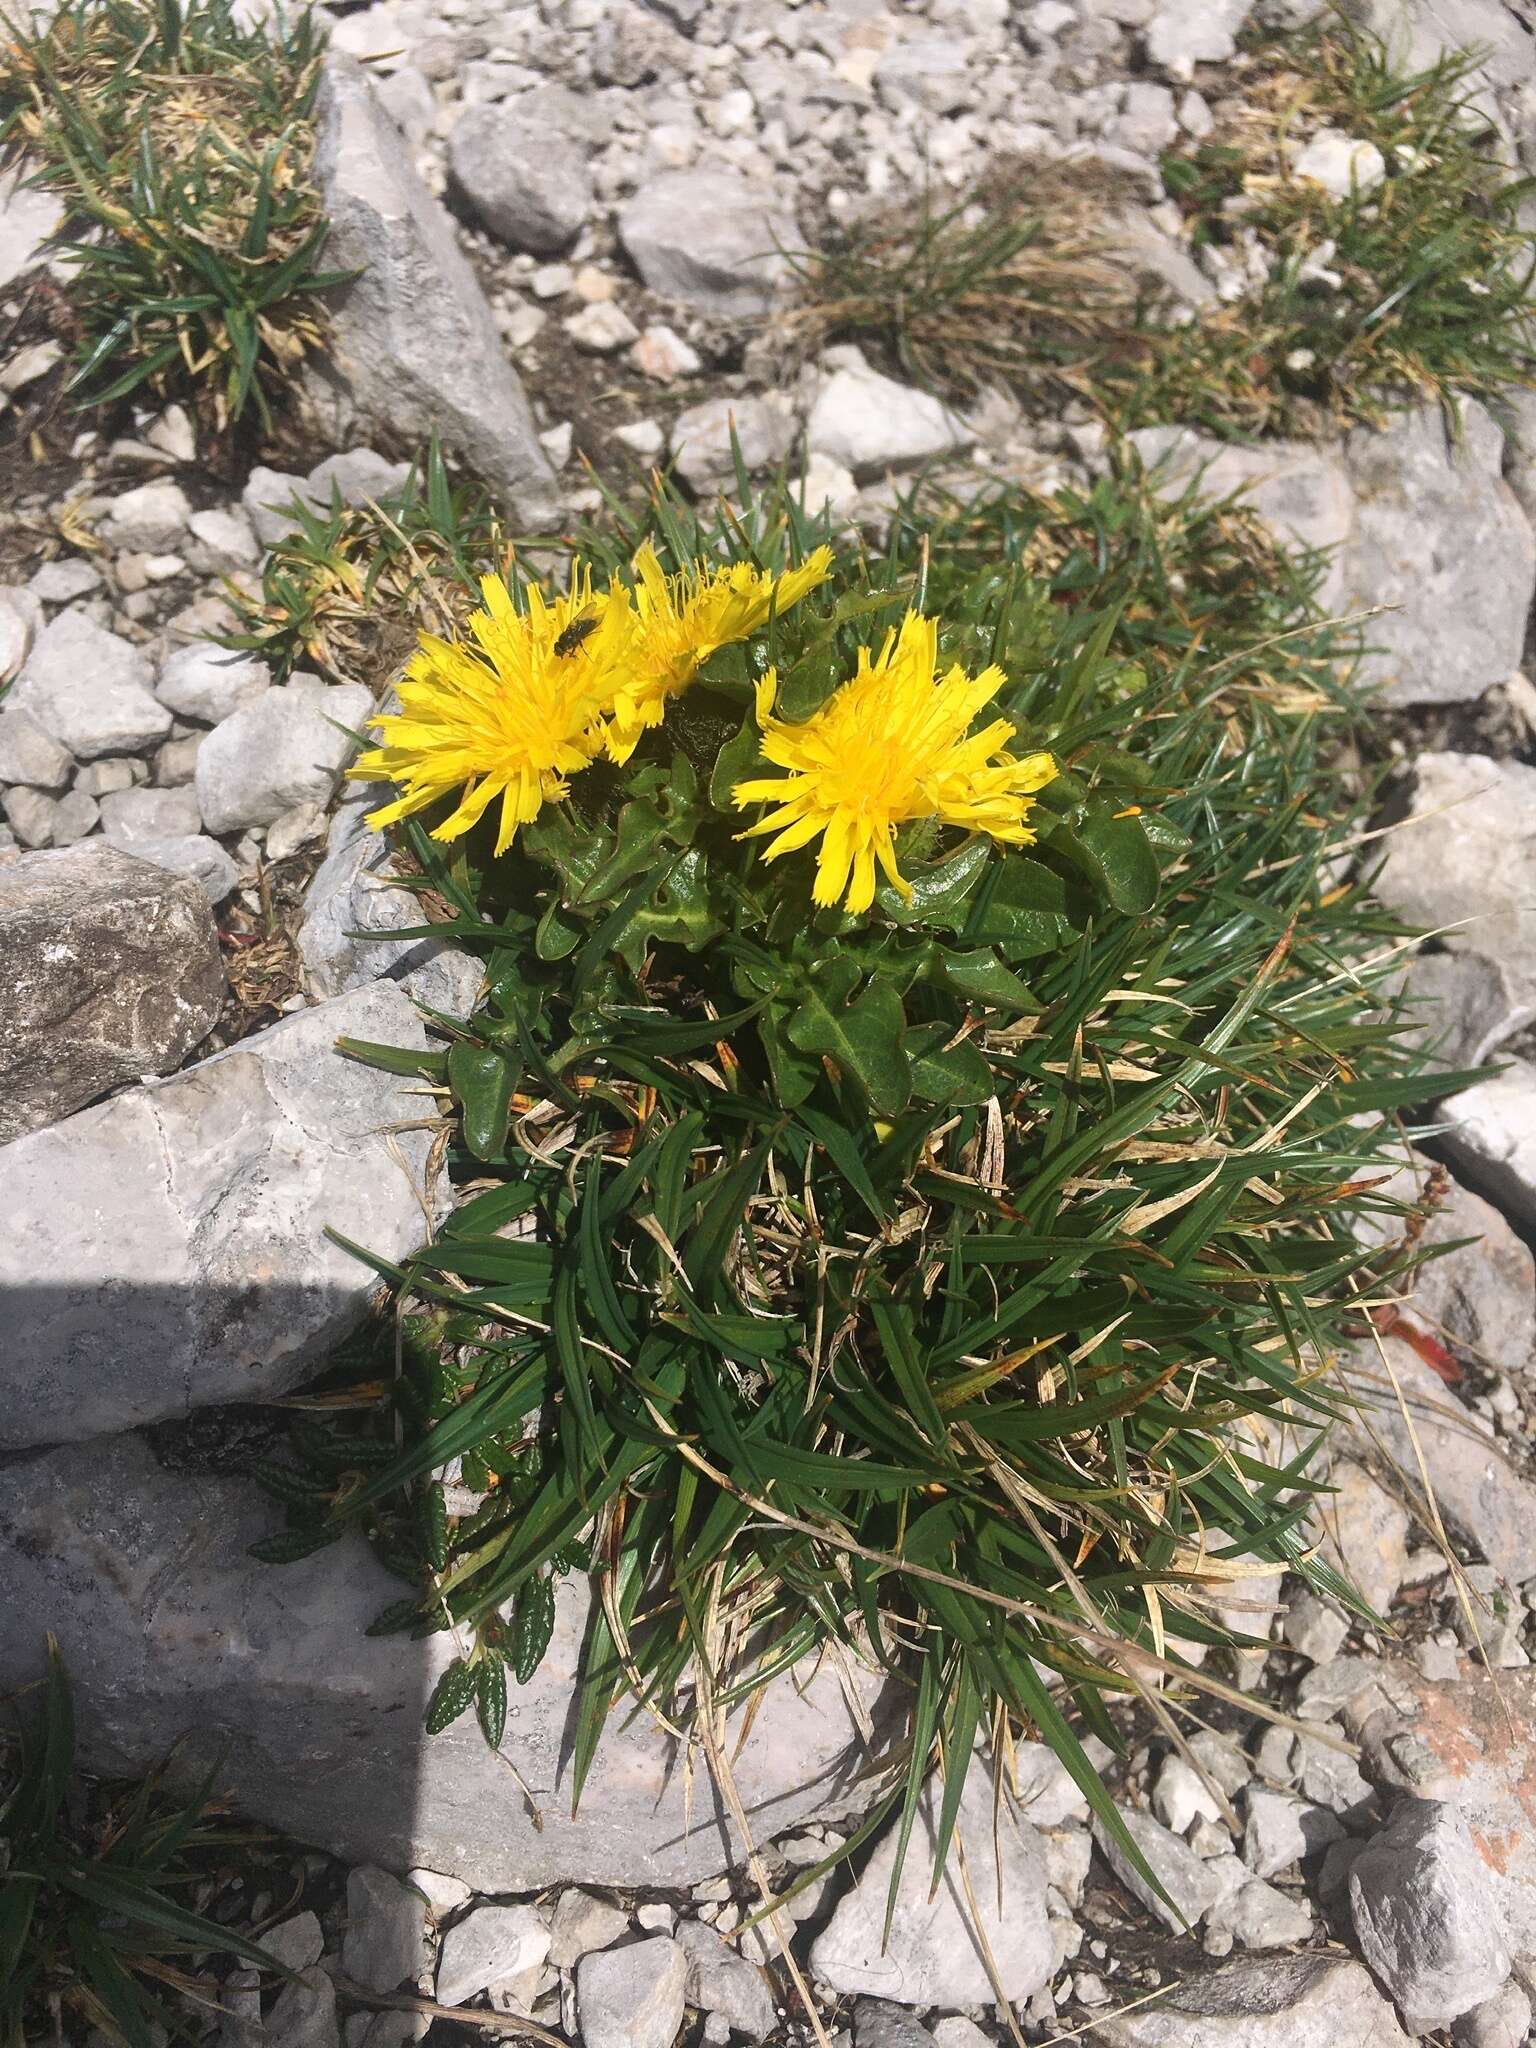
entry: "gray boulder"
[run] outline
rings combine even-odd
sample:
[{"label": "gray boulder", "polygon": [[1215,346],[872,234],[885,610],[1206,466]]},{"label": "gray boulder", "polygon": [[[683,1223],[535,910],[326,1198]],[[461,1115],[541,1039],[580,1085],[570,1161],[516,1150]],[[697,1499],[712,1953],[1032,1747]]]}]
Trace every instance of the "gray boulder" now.
[{"label": "gray boulder", "polygon": [[263,694],[271,686],[272,678],[268,664],[252,656],[235,653],[215,643],[203,641],[177,648],[166,660],[155,683],[155,693],[160,701],[181,717],[209,725],[216,725],[244,704]]},{"label": "gray boulder", "polygon": [[813,403],[807,429],[807,449],[865,478],[960,451],[975,438],[965,422],[932,393],[903,385],[871,368],[855,348],[836,350],[827,360],[835,366],[822,382]]},{"label": "gray boulder", "polygon": [[1461,440],[1448,442],[1439,408],[1430,406],[1394,415],[1383,428],[1356,427],[1337,449],[1301,442],[1243,447],[1220,443],[1184,427],[1160,426],[1137,430],[1127,438],[1158,475],[1153,482],[1163,493],[1179,493],[1197,478],[1209,496],[1242,490],[1252,508],[1283,540],[1333,555],[1320,589],[1321,602],[1337,613],[1388,607],[1365,623],[1361,680],[1380,689],[1383,704],[1456,703],[1477,697],[1518,668],[1536,576],[1536,539],[1515,495],[1500,476],[1503,436],[1488,411],[1470,398],[1464,402]]},{"label": "gray boulder", "polygon": [[346,794],[331,817],[325,857],[309,888],[297,940],[309,987],[319,996],[333,996],[383,977],[402,983],[422,1001],[447,1014],[466,1017],[473,1008],[483,979],[478,959],[446,941],[355,937],[356,932],[385,934],[423,924],[426,915],[416,894],[400,884],[388,840],[367,825],[367,812],[388,798],[385,787],[364,783]]},{"label": "gray boulder", "polygon": [[[335,1053],[340,1034],[418,1049],[427,1043],[417,1012],[401,991],[384,984],[295,1015],[161,1084],[148,1083],[0,1149],[0,1207],[11,1222],[0,1248],[0,1291],[9,1301],[7,1345],[0,1377],[0,1447],[69,1441],[287,1389],[358,1321],[376,1284],[372,1271],[324,1234],[329,1227],[389,1259],[404,1255],[425,1235],[429,1133],[388,1127],[423,1114],[420,1090]],[[194,885],[153,871],[157,890],[175,890],[207,923],[207,903]]]},{"label": "gray boulder", "polygon": [[1383,428],[1355,427],[1344,439],[1344,459],[1356,505],[1346,569],[1347,596],[1354,605],[1394,607],[1368,623],[1362,682],[1380,686],[1383,704],[1452,703],[1474,699],[1519,668],[1536,576],[1536,536],[1500,471],[1504,436],[1488,412],[1473,399],[1461,401],[1460,440],[1451,442],[1439,407],[1430,405],[1396,416]]},{"label": "gray boulder", "polygon": [[166,788],[137,787],[107,794],[100,801],[102,829],[112,842],[131,852],[142,842],[198,835],[203,824],[194,789],[184,785]]},{"label": "gray boulder", "polygon": [[352,736],[375,709],[371,693],[362,684],[316,685],[313,678],[294,679],[284,686],[268,690],[239,707],[209,733],[198,753],[194,778],[198,806],[209,830],[220,834],[270,824],[302,803],[326,803],[357,744]]},{"label": "gray boulder", "polygon": [[348,1872],[346,1896],[347,1923],[342,1951],[342,1969],[351,1980],[374,1992],[391,1993],[403,1986],[411,1990],[430,1962],[432,1949],[427,1902],[420,1892],[391,1873],[370,1865]]},{"label": "gray boulder", "polygon": [[503,494],[514,518],[535,525],[553,513],[555,484],[521,386],[502,351],[492,312],[454,238],[451,221],[412,168],[398,133],[359,65],[334,53],[328,61],[319,104],[316,173],[332,226],[324,257],[328,266],[360,273],[332,294],[333,354],[351,406],[395,436],[416,442],[436,429],[449,447]]},{"label": "gray boulder", "polygon": [[1123,1846],[1096,1815],[1092,1823],[1093,1839],[1124,1888],[1176,1934],[1193,1927],[1217,1900],[1219,1889],[1209,1866],[1180,1838],[1144,1810],[1122,1806],[1119,1814],[1133,1842],[1162,1885],[1166,1899],[1153,1889],[1126,1853]]},{"label": "gray boulder", "polygon": [[1475,1847],[1464,1818],[1452,1804],[1407,1797],[1353,1862],[1347,1886],[1360,1954],[1416,2034],[1443,2027],[1497,1994],[1511,1974],[1512,1960],[1489,1870]]},{"label": "gray boulder", "polygon": [[591,212],[593,195],[586,150],[579,141],[550,127],[516,102],[483,104],[467,109],[455,125],[449,141],[449,165],[454,184],[464,203],[492,234],[511,248],[546,256],[561,254],[572,245]]},{"label": "gray boulder", "polygon": [[[1424,752],[1415,761],[1414,796],[1408,817],[1386,836],[1374,893],[1407,924],[1436,934],[1436,942],[1457,960],[1482,964],[1489,991],[1480,1002],[1461,978],[1454,985],[1458,1010],[1474,1009],[1480,1022],[1475,1042],[1460,1049],[1480,1061],[1536,1018],[1536,768],[1479,754]],[[1425,981],[1436,955],[1409,963],[1409,984],[1415,996],[1453,992]],[[1433,1037],[1438,1018],[1425,1016],[1425,1036]]]},{"label": "gray boulder", "polygon": [[[866,1994],[908,2006],[964,2006],[993,2001],[995,1994],[983,1957],[983,1940],[990,1948],[1009,2002],[1024,2002],[1050,1980],[1056,1962],[1046,1907],[1047,1870],[1039,1836],[1005,1796],[995,1824],[990,1771],[980,1760],[972,1763],[960,1803],[956,1843],[936,1891],[932,1882],[943,1788],[931,1781],[925,1789],[899,1880],[889,1940],[885,1939],[886,1901],[898,1854],[898,1825],[888,1826],[852,1887],[841,1897],[810,1955],[815,1977],[838,1992]],[[976,1913],[975,1919],[960,1876],[958,1847],[963,1847]]]},{"label": "gray boulder", "polygon": [[1104,2048],[1346,2048],[1411,2048],[1391,2008],[1360,1964],[1335,1954],[1314,1952],[1301,1955],[1245,1958],[1203,1975],[1191,1974],[1155,2003],[1095,2020],[1092,2038]]},{"label": "gray boulder", "polygon": [[685,1921],[677,1927],[675,1939],[687,1957],[686,2002],[705,2013],[721,2015],[733,2034],[754,2042],[764,2042],[778,2027],[777,2009],[762,1970],[726,1942],[713,1928],[699,1921]]},{"label": "gray boulder", "polygon": [[[584,1581],[559,1582],[555,1634],[541,1669],[511,1695],[504,1748],[538,1806],[538,1827],[505,1760],[488,1749],[472,1715],[430,1739],[420,1725],[426,1699],[453,1650],[449,1636],[368,1638],[364,1628],[403,1588],[354,1537],[299,1563],[275,1568],[250,1559],[247,1546],[279,1525],[271,1502],[246,1480],[162,1468],[145,1439],[135,1434],[13,1461],[0,1494],[0,1686],[8,1691],[39,1676],[48,1629],[57,1633],[76,1680],[83,1762],[132,1774],[162,1760],[180,1735],[191,1737],[175,1767],[190,1780],[217,1757],[223,1783],[252,1817],[350,1860],[403,1870],[419,1863],[492,1894],[563,1884],[688,1885],[736,1861],[742,1851],[703,1773],[682,1771],[673,1742],[645,1716],[614,1715],[573,1818],[568,1737],[574,1675],[591,1608]],[[804,1668],[773,1683],[749,1727],[732,1715],[729,1755],[750,1826],[760,1841],[813,1816],[859,1809],[865,1748],[834,1671]],[[879,1708],[873,1682],[860,1679],[864,1708]]]},{"label": "gray boulder", "polygon": [[82,612],[62,611],[39,635],[6,704],[25,711],[79,760],[143,752],[169,734],[172,713],[151,694],[151,668],[141,652],[96,624]]},{"label": "gray boulder", "polygon": [[1458,1170],[1500,1205],[1519,1224],[1536,1227],[1536,1061],[1513,1057],[1505,1070],[1451,1097],[1444,1108],[1451,1125],[1443,1141]]},{"label": "gray boulder", "polygon": [[735,479],[733,434],[748,472],[756,473],[772,468],[788,454],[794,440],[796,420],[792,403],[781,393],[709,399],[680,413],[671,427],[670,444],[678,473],[695,489],[705,489]]},{"label": "gray boulder", "polygon": [[[0,1007],[0,1146],[35,1132],[126,1082],[174,1068],[203,1040],[216,1022],[227,993],[218,940],[202,890],[99,841],[29,854],[0,867],[0,951],[7,993]],[[44,1239],[31,1242],[36,1273],[57,1273],[57,1251]],[[8,1207],[10,1239],[26,1238],[40,1221]],[[53,1201],[72,1199],[67,1181],[54,1191]]]},{"label": "gray boulder", "polygon": [[70,752],[27,711],[7,704],[0,708],[0,786],[22,785],[56,793],[69,783],[74,765]]},{"label": "gray boulder", "polygon": [[[1496,1569],[1514,1584],[1536,1575],[1536,1489],[1513,1468],[1483,1415],[1465,1406],[1404,1337],[1388,1336],[1381,1339],[1396,1387],[1390,1383],[1375,1344],[1357,1346],[1344,1355],[1350,1392],[1364,1412],[1362,1421],[1345,1426],[1364,1455],[1379,1444],[1397,1467],[1397,1482],[1415,1497],[1420,1493],[1419,1451],[1430,1474],[1438,1507],[1446,1520],[1471,1538]],[[1536,1125],[1532,1125],[1533,1161],[1536,1165]]]},{"label": "gray boulder", "polygon": [[670,2048],[684,2019],[688,1970],[686,1952],[669,1936],[661,1935],[623,1947],[594,1952],[583,1958],[576,1971],[577,2010],[584,2048]]},{"label": "gray boulder", "polygon": [[130,849],[137,859],[196,882],[213,906],[222,903],[239,883],[240,873],[234,861],[216,839],[202,833],[137,839]]},{"label": "gray boulder", "polygon": [[787,252],[801,247],[799,226],[780,195],[729,173],[702,169],[663,173],[644,184],[621,210],[618,221],[619,239],[646,286],[661,295],[693,303],[725,319],[748,319],[768,311],[775,284],[789,269]]}]

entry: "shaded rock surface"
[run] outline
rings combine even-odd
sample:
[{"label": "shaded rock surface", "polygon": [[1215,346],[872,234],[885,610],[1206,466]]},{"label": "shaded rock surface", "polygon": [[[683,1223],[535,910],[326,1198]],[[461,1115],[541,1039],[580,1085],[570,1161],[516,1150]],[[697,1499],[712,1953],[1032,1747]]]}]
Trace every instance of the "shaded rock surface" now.
[{"label": "shaded rock surface", "polygon": [[[421,1020],[403,992],[382,983],[297,1014],[165,1082],[143,1085],[0,1149],[0,1207],[17,1222],[0,1244],[0,1289],[10,1302],[7,1354],[0,1368],[0,1445],[28,1445],[100,1435],[221,1401],[249,1399],[287,1389],[360,1318],[376,1283],[370,1269],[324,1234],[329,1226],[386,1258],[402,1256],[424,1237],[429,1136],[418,1128],[386,1138],[384,1128],[418,1111],[408,1088],[334,1051],[339,1034],[418,1048],[427,1044]],[[154,887],[177,889],[207,923],[207,903],[191,883],[168,884],[157,871]]]},{"label": "shaded rock surface", "polygon": [[1157,2004],[1096,2021],[1092,2037],[1107,2048],[1410,2048],[1391,2007],[1360,1964],[1331,1954],[1316,1954],[1242,1959],[1205,1975],[1188,1977]]},{"label": "shaded rock surface", "polygon": [[[101,842],[32,853],[0,868],[0,950],[6,993],[0,1005],[0,1146],[54,1122],[126,1082],[177,1067],[207,1035],[218,1017],[228,991],[207,898],[199,887]],[[12,1210],[10,1235],[27,1235],[45,1219]],[[37,1243],[38,1272],[54,1274],[60,1267],[46,1243]]]},{"label": "shaded rock surface", "polygon": [[[567,1731],[576,1665],[589,1616],[587,1587],[573,1578],[560,1581],[552,1646],[534,1678],[511,1693],[506,1741],[543,1820],[538,1828],[507,1764],[488,1749],[472,1716],[428,1741],[420,1723],[426,1699],[453,1649],[446,1635],[419,1644],[365,1635],[366,1625],[400,1593],[400,1585],[355,1538],[280,1569],[249,1558],[248,1545],[281,1525],[273,1504],[248,1481],[163,1468],[139,1436],[62,1448],[11,1465],[0,1501],[0,1688],[28,1683],[40,1673],[45,1631],[55,1630],[75,1678],[85,1763],[130,1772],[160,1761],[181,1734],[192,1737],[177,1766],[191,1779],[219,1757],[222,1780],[252,1816],[349,1859],[403,1871],[417,1864],[495,1894],[559,1883],[676,1885],[714,1874],[741,1853],[706,1781],[683,1786],[669,1739],[645,1720],[611,1722],[573,1820]],[[853,1782],[865,1753],[836,1674],[824,1665],[774,1682],[739,1748],[740,1722],[731,1717],[732,1764],[750,1825],[759,1841],[808,1817],[857,1811],[867,1792]],[[861,1681],[864,1709],[878,1708],[875,1681]]]},{"label": "shaded rock surface", "polygon": [[618,231],[622,244],[645,284],[659,294],[687,301],[726,318],[752,317],[767,310],[776,280],[785,274],[788,259],[782,252],[800,247],[800,233],[793,215],[774,191],[725,172],[688,170],[662,174],[641,187],[618,214]]}]

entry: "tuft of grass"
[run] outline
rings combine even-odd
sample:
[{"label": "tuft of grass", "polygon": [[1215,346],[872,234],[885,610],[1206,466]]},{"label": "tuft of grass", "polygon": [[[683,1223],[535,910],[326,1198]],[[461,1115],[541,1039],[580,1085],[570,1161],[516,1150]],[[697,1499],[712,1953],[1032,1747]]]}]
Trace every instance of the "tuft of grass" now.
[{"label": "tuft of grass", "polygon": [[[1117,403],[1128,424],[1174,418],[1247,435],[1325,430],[1350,421],[1379,419],[1391,405],[1491,393],[1536,374],[1536,244],[1527,219],[1533,180],[1510,176],[1467,87],[1476,54],[1449,54],[1408,77],[1394,73],[1383,45],[1366,35],[1333,29],[1258,48],[1210,136],[1164,158],[1164,182],[1182,213],[1193,248],[1236,253],[1249,238],[1263,251],[1270,270],[1261,289],[1151,343],[1145,364]],[[1337,197],[1294,169],[1309,139],[1327,129],[1379,150],[1385,175]]]},{"label": "tuft of grass", "polygon": [[1134,307],[1123,268],[1111,260],[1105,230],[1107,213],[1126,196],[1124,181],[1092,167],[1030,162],[998,166],[979,186],[948,207],[936,207],[932,189],[925,187],[918,209],[895,209],[844,225],[825,248],[791,253],[799,284],[798,302],[787,315],[789,331],[801,352],[813,353],[832,339],[871,344],[899,371],[921,384],[961,399],[998,384],[1049,396],[1080,389],[1084,370],[1114,338],[1134,331]]},{"label": "tuft of grass", "polygon": [[0,1731],[0,2048],[63,2037],[62,2014],[131,2048],[155,2048],[158,2028],[179,2036],[188,2030],[180,1999],[163,1997],[168,1990],[210,2004],[217,1988],[186,1967],[214,1954],[233,1955],[270,1973],[287,1974],[253,1942],[192,1910],[182,1901],[252,1836],[229,1825],[204,1791],[190,1801],[174,1799],[152,1777],[136,1787],[88,1785],[75,1773],[73,1708],[69,1682],[56,1642],[49,1638],[47,1671],[36,1713],[20,1717],[13,1736]]},{"label": "tuft of grass", "polygon": [[[509,1684],[532,1673],[548,1640],[557,1574],[590,1571],[597,1594],[572,1727],[578,1791],[614,1707],[636,1695],[685,1730],[829,1643],[893,1676],[908,1701],[882,1803],[910,1830],[926,1772],[1020,1726],[1048,1740],[1110,1828],[1120,1827],[1082,1738],[1116,1739],[1112,1701],[1220,1685],[1189,1658],[1235,1639],[1213,1611],[1248,1573],[1281,1566],[1364,1612],[1307,1543],[1313,1455],[1345,1401],[1332,1360],[1397,1261],[1357,1242],[1351,1220],[1393,1168],[1399,1111],[1437,1092],[1391,993],[1397,929],[1328,865],[1357,800],[1328,764],[1350,650],[1315,610],[1317,567],[1254,539],[1239,510],[1155,500],[1133,474],[1063,501],[1003,495],[900,515],[884,556],[842,554],[831,581],[769,626],[764,647],[722,649],[621,772],[597,769],[499,861],[482,833],[444,848],[413,818],[400,833],[455,935],[485,956],[487,999],[467,1024],[439,1018],[440,1050],[344,1049],[421,1082],[444,1119],[461,1201],[432,1246],[380,1272],[396,1286],[400,1341],[374,1355],[364,1424],[305,1427],[296,1462],[262,1469],[286,1516],[259,1555],[297,1558],[361,1527],[403,1583],[375,1631],[453,1634],[458,1648],[427,1710],[432,1730],[472,1710],[499,1744]],[[810,909],[804,868],[764,875],[713,795],[750,763],[752,679],[771,658],[787,701],[814,706],[911,602],[941,621],[942,660],[1006,669],[1000,712],[1065,770],[1040,796],[1039,844],[995,858],[975,841],[912,840],[913,907],[886,892],[867,921]],[[672,564],[724,558],[778,568],[823,537],[796,505],[742,486],[740,510],[692,514],[667,498],[576,543],[597,580],[624,571],[643,532]],[[943,1862],[964,1770],[951,1768],[936,1853]]]},{"label": "tuft of grass", "polygon": [[[888,214],[843,232],[821,253],[800,258],[801,302],[791,321],[810,345],[844,337],[874,344],[893,368],[957,399],[999,380],[1035,404],[1087,398],[1117,430],[1176,419],[1224,435],[1321,434],[1409,402],[1491,392],[1536,377],[1536,243],[1526,218],[1533,180],[1510,175],[1468,89],[1475,57],[1451,54],[1407,77],[1394,71],[1382,42],[1338,24],[1250,44],[1212,134],[1163,158],[1164,184],[1183,217],[1187,247],[1231,278],[1238,296],[1191,312],[1136,272],[1116,225],[1124,190],[1082,165],[1029,165],[993,179],[947,210]],[[1379,151],[1384,176],[1338,197],[1295,170],[1307,141],[1326,128]]]},{"label": "tuft of grass", "polygon": [[306,355],[321,348],[326,327],[319,294],[345,275],[320,268],[328,227],[312,177],[313,112],[324,39],[309,10],[245,27],[234,0],[72,0],[43,29],[17,28],[0,48],[0,149],[64,202],[63,248],[74,270],[68,293],[81,331],[73,385],[86,401],[108,402],[136,390],[185,392],[219,430],[253,410],[265,427],[277,392]]},{"label": "tuft of grass", "polygon": [[294,528],[269,547],[258,595],[231,584],[227,593],[238,623],[224,644],[262,656],[281,680],[297,668],[313,668],[334,679],[364,677],[378,689],[424,630],[449,631],[476,595],[480,575],[505,571],[511,561],[511,543],[486,490],[473,480],[454,482],[434,441],[397,492],[360,506],[343,506],[338,493],[325,511],[294,500]]}]

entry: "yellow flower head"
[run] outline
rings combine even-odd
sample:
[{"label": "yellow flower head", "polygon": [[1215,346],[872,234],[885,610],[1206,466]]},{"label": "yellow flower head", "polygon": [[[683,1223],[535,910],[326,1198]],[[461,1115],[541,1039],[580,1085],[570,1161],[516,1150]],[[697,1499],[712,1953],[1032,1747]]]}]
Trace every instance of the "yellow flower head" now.
[{"label": "yellow flower head", "polygon": [[720,647],[741,641],[765,623],[772,610],[780,616],[830,574],[833,557],[830,547],[817,548],[800,566],[776,577],[745,562],[709,569],[700,564],[668,577],[647,542],[634,557],[636,584],[632,595],[635,635],[625,677],[617,688],[607,747],[615,761],[626,761],[645,730],[661,721],[668,699],[686,687],[704,661]]},{"label": "yellow flower head", "polygon": [[350,772],[356,779],[390,779],[404,793],[370,814],[369,823],[382,828],[462,789],[459,805],[434,830],[434,837],[450,841],[466,832],[498,796],[502,804],[495,851],[500,855],[545,803],[565,795],[568,776],[588,765],[604,749],[604,717],[612,703],[616,668],[628,646],[632,625],[627,593],[616,583],[594,598],[588,571],[573,577],[570,591],[549,601],[535,585],[528,588],[526,613],[517,611],[505,582],[491,575],[481,581],[485,605],[467,620],[475,645],[424,635],[399,687],[401,710],[374,718],[383,743],[362,755]]},{"label": "yellow flower head", "polygon": [[972,680],[957,665],[938,678],[936,622],[909,611],[899,630],[888,633],[877,660],[861,647],[856,674],[804,723],[785,724],[772,716],[777,677],[771,670],[759,685],[757,708],[764,756],[787,774],[735,784],[734,804],[771,803],[776,807],[740,837],[776,834],[763,853],[769,861],[822,836],[813,895],[815,903],[861,913],[873,902],[877,865],[905,900],[913,893],[895,864],[895,830],[903,823],[927,818],[981,832],[1010,845],[1029,844],[1035,836],[1025,823],[1034,793],[1056,778],[1056,763],[1046,752],[1015,759],[1002,752],[1016,729],[1000,718],[967,737],[973,719],[1006,680],[996,665]]}]

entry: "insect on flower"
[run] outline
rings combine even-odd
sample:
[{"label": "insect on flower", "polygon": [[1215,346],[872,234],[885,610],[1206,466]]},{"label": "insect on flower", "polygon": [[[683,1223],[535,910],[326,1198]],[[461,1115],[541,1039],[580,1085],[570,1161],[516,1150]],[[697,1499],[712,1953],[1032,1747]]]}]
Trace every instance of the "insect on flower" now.
[{"label": "insect on flower", "polygon": [[552,652],[555,657],[567,657],[577,652],[590,635],[595,632],[600,622],[597,616],[573,619],[553,642]]}]

